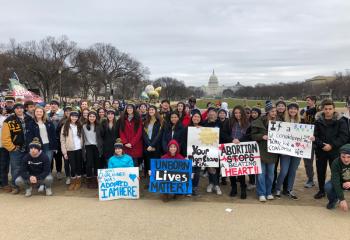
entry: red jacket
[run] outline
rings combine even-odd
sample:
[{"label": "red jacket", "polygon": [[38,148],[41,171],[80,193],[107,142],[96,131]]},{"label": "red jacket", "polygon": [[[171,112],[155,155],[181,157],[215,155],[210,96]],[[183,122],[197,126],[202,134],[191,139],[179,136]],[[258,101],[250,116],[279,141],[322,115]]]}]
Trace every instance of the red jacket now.
[{"label": "red jacket", "polygon": [[138,158],[142,157],[143,153],[143,149],[142,128],[142,123],[140,120],[140,125],[138,128],[137,132],[134,131],[134,128],[135,122],[133,118],[130,122],[126,119],[125,120],[125,129],[123,130],[120,128],[119,132],[121,140],[124,145],[128,143],[132,144],[132,148],[130,148],[124,147],[124,152],[134,158]]},{"label": "red jacket", "polygon": [[180,147],[177,141],[173,139],[169,141],[168,145],[168,149],[171,144],[175,144],[177,147],[177,151],[175,156],[171,156],[171,153],[170,155],[169,151],[164,155],[160,158],[165,159],[186,159],[179,153],[180,151]]},{"label": "red jacket", "polygon": [[185,128],[186,127],[190,124],[190,119],[191,121],[190,116],[189,114],[185,114],[182,120],[182,124]]},{"label": "red jacket", "polygon": [[208,111],[209,110],[205,110],[202,114],[202,121],[205,121],[207,119]]}]

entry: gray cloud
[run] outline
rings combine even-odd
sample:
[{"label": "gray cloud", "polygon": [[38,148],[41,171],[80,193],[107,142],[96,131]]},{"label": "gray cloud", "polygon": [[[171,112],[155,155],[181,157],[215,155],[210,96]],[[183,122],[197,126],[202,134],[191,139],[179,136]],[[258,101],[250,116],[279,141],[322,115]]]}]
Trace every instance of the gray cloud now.
[{"label": "gray cloud", "polygon": [[216,0],[166,1],[162,0],[142,1],[131,0],[127,1],[86,1],[78,0],[44,1],[35,0],[31,1],[1,1],[2,11],[0,18],[0,42],[6,42],[12,37],[18,41],[39,40],[48,35],[57,36],[64,34],[82,46],[86,47],[96,42],[108,42],[129,53],[138,59],[151,70],[151,79],[166,75],[172,76],[185,81],[189,85],[201,85],[206,83],[214,67],[221,84],[229,85],[239,81],[243,84],[267,83],[302,80],[320,74],[332,74],[336,71],[343,71],[350,68],[350,30],[350,2],[345,0],[276,1],[270,0]]}]

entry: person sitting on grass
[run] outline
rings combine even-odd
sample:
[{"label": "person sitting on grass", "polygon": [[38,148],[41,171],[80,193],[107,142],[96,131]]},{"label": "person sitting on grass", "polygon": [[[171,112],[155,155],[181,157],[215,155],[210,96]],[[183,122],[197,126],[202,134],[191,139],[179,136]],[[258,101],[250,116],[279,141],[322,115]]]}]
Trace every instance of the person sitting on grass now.
[{"label": "person sitting on grass", "polygon": [[114,145],[114,154],[108,161],[108,168],[121,168],[134,167],[134,163],[132,157],[124,152],[124,146],[120,138],[119,137],[116,141],[116,142]]},{"label": "person sitting on grass", "polygon": [[339,200],[340,208],[344,211],[348,211],[348,205],[344,197],[344,190],[350,191],[350,144],[346,144],[341,147],[339,151],[340,153],[340,157],[336,159],[332,162],[331,169],[331,180],[325,184],[325,189],[329,202],[327,205],[327,209],[334,209]]},{"label": "person sitting on grass", "polygon": [[23,169],[21,174],[16,178],[15,182],[16,186],[25,188],[25,196],[29,198],[32,194],[32,186],[38,185],[44,185],[46,192],[46,196],[51,196],[52,194],[51,186],[53,182],[53,178],[50,172],[50,161],[48,157],[41,149],[41,144],[39,138],[34,138],[32,142],[29,145],[29,153],[26,154],[23,159]]}]

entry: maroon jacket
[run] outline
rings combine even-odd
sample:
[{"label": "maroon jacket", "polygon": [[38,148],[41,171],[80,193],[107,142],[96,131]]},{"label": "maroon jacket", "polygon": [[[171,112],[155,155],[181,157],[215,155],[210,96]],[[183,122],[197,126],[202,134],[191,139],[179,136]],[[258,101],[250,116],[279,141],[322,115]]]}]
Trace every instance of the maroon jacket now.
[{"label": "maroon jacket", "polygon": [[138,158],[142,157],[143,153],[143,149],[142,128],[142,123],[140,120],[140,124],[137,131],[135,133],[134,129],[135,121],[133,118],[130,122],[126,118],[125,121],[125,129],[123,130],[120,128],[119,132],[121,140],[124,145],[128,143],[132,144],[132,148],[130,148],[124,147],[124,152],[134,158]]}]

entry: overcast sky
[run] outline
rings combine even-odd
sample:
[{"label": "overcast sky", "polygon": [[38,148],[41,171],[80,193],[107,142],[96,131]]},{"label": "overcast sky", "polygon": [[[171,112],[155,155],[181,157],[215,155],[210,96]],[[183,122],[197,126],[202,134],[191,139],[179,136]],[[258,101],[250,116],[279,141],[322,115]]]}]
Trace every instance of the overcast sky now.
[{"label": "overcast sky", "polygon": [[218,76],[220,84],[232,85],[239,81],[244,85],[302,80],[318,75],[332,75],[336,71],[344,71],[350,68],[350,0],[295,0],[291,1],[275,0],[154,0],[98,1],[78,0],[40,1],[36,0],[8,1],[0,0],[0,42],[5,43],[12,37],[18,41],[39,40],[49,35],[54,36],[66,35],[83,47],[87,47],[96,42],[111,43],[121,50],[129,53],[148,67],[151,73],[150,78],[154,79],[161,76],[172,76],[184,81],[188,85],[201,85],[206,84],[213,68]]}]

